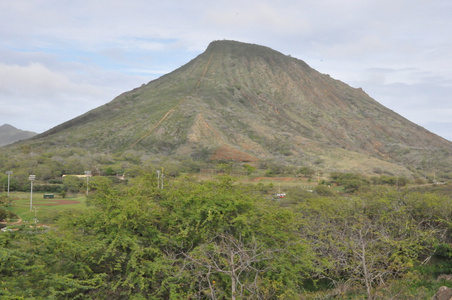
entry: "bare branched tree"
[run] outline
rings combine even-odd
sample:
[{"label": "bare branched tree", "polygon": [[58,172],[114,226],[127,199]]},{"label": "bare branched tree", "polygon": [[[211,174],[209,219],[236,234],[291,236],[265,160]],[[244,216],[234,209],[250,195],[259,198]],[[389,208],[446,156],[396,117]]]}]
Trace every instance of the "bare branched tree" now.
[{"label": "bare branched tree", "polygon": [[269,265],[263,262],[274,259],[274,253],[282,250],[268,249],[263,244],[259,244],[254,238],[250,241],[246,242],[242,237],[236,238],[234,236],[225,234],[219,234],[213,238],[207,243],[199,246],[188,253],[184,254],[185,258],[193,264],[201,284],[198,288],[209,290],[203,294],[208,296],[212,299],[217,299],[218,294],[222,293],[222,287],[217,284],[214,279],[216,274],[226,275],[230,282],[230,296],[232,300],[245,295],[251,296],[256,299],[264,299],[260,292],[259,281],[259,275],[269,269]]}]

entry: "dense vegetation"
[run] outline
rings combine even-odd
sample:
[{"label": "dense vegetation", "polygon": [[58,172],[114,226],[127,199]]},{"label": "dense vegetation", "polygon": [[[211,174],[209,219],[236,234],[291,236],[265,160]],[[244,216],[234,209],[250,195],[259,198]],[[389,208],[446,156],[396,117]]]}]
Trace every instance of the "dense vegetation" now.
[{"label": "dense vegetation", "polygon": [[[298,176],[314,180],[319,176],[324,177],[323,168],[297,164],[290,164],[277,160],[262,160],[255,164],[233,162],[224,160],[213,161],[209,159],[209,151],[205,149],[191,157],[158,157],[149,155],[145,151],[129,150],[122,153],[93,153],[88,150],[80,148],[56,148],[49,152],[41,151],[24,146],[20,151],[11,155],[7,152],[0,152],[0,167],[3,171],[0,175],[0,191],[7,191],[8,179],[5,171],[12,170],[13,174],[10,179],[10,191],[26,191],[30,189],[29,174],[37,175],[34,190],[59,193],[63,190],[68,192],[68,185],[63,185],[62,175],[81,175],[87,169],[95,176],[121,176],[134,177],[145,171],[150,173],[155,172],[155,165],[163,166],[168,177],[174,177],[184,173],[197,173],[208,170],[220,173],[239,174],[274,177],[281,176]],[[352,191],[364,185],[375,184],[404,186],[409,183],[421,184],[436,181],[444,181],[452,179],[452,173],[443,171],[419,172],[415,170],[409,175],[398,175],[387,170],[376,167],[368,175],[353,173],[327,172],[330,182],[343,186]]]},{"label": "dense vegetation", "polygon": [[60,215],[56,225],[49,230],[22,227],[18,230],[0,233],[0,294],[2,299],[271,299],[328,298],[336,296],[351,298],[419,299],[431,297],[441,282],[433,281],[439,274],[451,272],[451,199],[447,186],[437,192],[368,185],[351,194],[339,195],[325,185],[318,186],[314,192],[300,192],[279,200],[266,197],[267,190],[263,184],[247,185],[236,183],[231,176],[219,176],[217,180],[199,182],[191,177],[179,177],[166,181],[164,190],[158,187],[155,175],[144,173],[120,184],[102,176],[93,181],[88,203],[89,209],[82,212],[70,211]]}]

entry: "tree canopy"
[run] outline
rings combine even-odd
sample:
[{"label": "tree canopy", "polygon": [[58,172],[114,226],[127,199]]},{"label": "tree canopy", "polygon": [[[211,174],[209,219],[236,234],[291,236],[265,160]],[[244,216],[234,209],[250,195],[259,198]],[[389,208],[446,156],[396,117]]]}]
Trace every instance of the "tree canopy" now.
[{"label": "tree canopy", "polygon": [[[83,211],[67,211],[60,216],[56,225],[50,229],[30,229],[26,227],[0,234],[0,296],[4,299],[297,299],[304,295],[314,295],[323,291],[338,291],[340,286],[348,286],[369,299],[375,298],[379,285],[416,275],[414,269],[430,259],[448,259],[452,250],[446,246],[450,241],[451,215],[450,196],[438,194],[401,191],[390,188],[381,188],[345,197],[301,194],[289,204],[265,198],[255,187],[236,183],[231,176],[222,176],[213,181],[196,181],[190,177],[180,177],[166,183],[164,189],[157,185],[156,175],[144,174],[119,185],[102,178],[92,181],[92,191],[87,202],[90,208]],[[415,292],[406,288],[400,295],[406,298],[415,297]],[[391,289],[386,289],[385,293],[396,293]]]}]

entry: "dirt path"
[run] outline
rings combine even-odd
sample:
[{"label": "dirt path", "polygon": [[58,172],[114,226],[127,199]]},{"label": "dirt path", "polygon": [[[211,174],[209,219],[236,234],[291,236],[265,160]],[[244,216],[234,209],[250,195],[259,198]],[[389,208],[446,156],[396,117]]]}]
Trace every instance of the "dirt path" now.
[{"label": "dirt path", "polygon": [[19,217],[18,221],[14,222],[10,223],[12,222],[5,222],[7,221],[3,222],[0,222],[0,224],[15,225],[20,224],[22,223],[22,219],[20,218]]},{"label": "dirt path", "polygon": [[285,177],[256,177],[251,180],[252,181],[273,181],[290,182],[297,181],[301,180],[299,178]]}]

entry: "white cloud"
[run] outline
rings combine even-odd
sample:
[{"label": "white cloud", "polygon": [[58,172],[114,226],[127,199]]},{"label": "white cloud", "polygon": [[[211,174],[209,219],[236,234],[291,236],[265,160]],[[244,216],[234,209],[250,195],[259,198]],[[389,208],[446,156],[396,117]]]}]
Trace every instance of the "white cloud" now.
[{"label": "white cloud", "polygon": [[0,118],[3,123],[11,123],[18,128],[41,132],[79,115],[105,103],[124,90],[108,87],[108,81],[96,85],[75,80],[78,78],[71,78],[66,74],[53,71],[38,63],[33,63],[25,66],[0,64],[0,98],[3,109],[0,113]]},{"label": "white cloud", "polygon": [[81,85],[73,83],[63,74],[51,71],[38,63],[33,63],[26,66],[0,64],[0,93],[8,95],[15,95],[23,97],[54,98],[63,92],[66,93],[73,93],[77,94],[82,93],[95,94],[98,90],[96,87],[83,84]]}]

